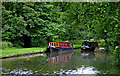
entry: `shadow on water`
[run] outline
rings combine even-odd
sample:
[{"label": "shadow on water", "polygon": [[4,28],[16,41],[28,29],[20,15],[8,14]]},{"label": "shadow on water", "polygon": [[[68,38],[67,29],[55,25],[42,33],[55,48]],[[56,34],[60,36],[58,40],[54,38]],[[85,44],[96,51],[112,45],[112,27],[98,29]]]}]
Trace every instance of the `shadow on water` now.
[{"label": "shadow on water", "polygon": [[102,53],[91,51],[81,51],[80,49],[76,49],[73,51],[61,51],[49,53],[43,54],[43,56],[39,55],[30,57],[32,56],[14,58],[1,60],[2,62],[2,68],[0,68],[1,71],[2,69],[2,74],[13,74],[18,75],[18,74],[22,75],[24,74],[28,75],[35,74],[40,74],[44,75],[51,74],[95,74],[119,74],[119,72],[120,68],[111,65],[109,60],[107,58],[110,56]]}]

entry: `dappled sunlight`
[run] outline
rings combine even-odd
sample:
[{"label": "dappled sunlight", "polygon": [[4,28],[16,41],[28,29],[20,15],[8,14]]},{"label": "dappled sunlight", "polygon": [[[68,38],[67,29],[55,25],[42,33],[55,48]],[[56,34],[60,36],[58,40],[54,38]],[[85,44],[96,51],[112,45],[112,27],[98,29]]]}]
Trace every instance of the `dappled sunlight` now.
[{"label": "dappled sunlight", "polygon": [[53,73],[59,74],[96,74],[100,72],[96,70],[94,70],[94,67],[84,67],[84,65],[80,68],[75,69],[77,70],[63,70],[61,69],[60,73],[57,72],[59,71],[55,72]]}]

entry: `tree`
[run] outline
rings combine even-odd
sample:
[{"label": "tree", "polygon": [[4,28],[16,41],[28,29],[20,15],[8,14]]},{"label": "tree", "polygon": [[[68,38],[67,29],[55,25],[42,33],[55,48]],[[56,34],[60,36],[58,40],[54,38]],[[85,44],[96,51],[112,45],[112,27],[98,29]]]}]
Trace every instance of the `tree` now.
[{"label": "tree", "polygon": [[[52,38],[58,38],[62,31],[62,30],[58,29],[64,25],[62,25],[60,24],[60,20],[58,19],[60,15],[59,11],[59,7],[55,6],[53,6],[53,3],[29,3],[31,2],[25,3],[14,3],[10,2],[12,3],[3,3],[3,21],[3,40],[11,41],[13,43],[24,46],[25,47],[30,47],[32,43],[31,42],[35,43],[35,45],[34,46],[39,44],[40,47],[40,44],[45,45],[46,43],[47,38],[49,42]],[[18,31],[14,30],[16,29],[20,31]],[[12,29],[12,31],[10,30],[7,29]],[[8,6],[9,4],[10,6],[10,7]],[[16,34],[13,33],[17,32],[16,33]]]}]

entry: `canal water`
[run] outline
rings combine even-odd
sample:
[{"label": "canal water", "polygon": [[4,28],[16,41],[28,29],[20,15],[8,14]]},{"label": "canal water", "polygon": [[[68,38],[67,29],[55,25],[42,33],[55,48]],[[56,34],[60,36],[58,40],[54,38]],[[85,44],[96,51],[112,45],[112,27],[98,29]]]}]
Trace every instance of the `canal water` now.
[{"label": "canal water", "polygon": [[43,54],[31,55],[33,56],[19,57],[14,58],[2,59],[0,60],[2,63],[2,67],[0,69],[2,72],[0,73],[4,75],[9,74],[11,75],[16,74],[14,75],[22,74],[20,75],[25,74],[27,75],[40,74],[44,75],[53,74],[61,75],[65,74],[69,75],[70,74],[90,74],[94,75],[105,74],[119,74],[120,72],[120,67],[114,66],[111,64],[112,60],[112,57],[106,54],[98,52],[82,51],[79,49],[77,49],[73,51],[66,51],[60,52],[62,51],[56,52]]}]

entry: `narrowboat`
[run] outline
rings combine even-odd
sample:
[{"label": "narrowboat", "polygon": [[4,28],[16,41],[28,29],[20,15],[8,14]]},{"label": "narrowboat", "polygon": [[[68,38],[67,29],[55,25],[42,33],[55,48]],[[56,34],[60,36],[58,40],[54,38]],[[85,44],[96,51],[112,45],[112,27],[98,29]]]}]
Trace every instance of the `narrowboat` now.
[{"label": "narrowboat", "polygon": [[67,41],[52,41],[54,42],[50,42],[48,43],[47,52],[60,51],[58,50],[64,51],[65,50],[69,50],[73,49],[73,44]]},{"label": "narrowboat", "polygon": [[97,46],[98,48],[98,42],[96,41],[85,41],[82,43],[81,50],[94,50]]}]

